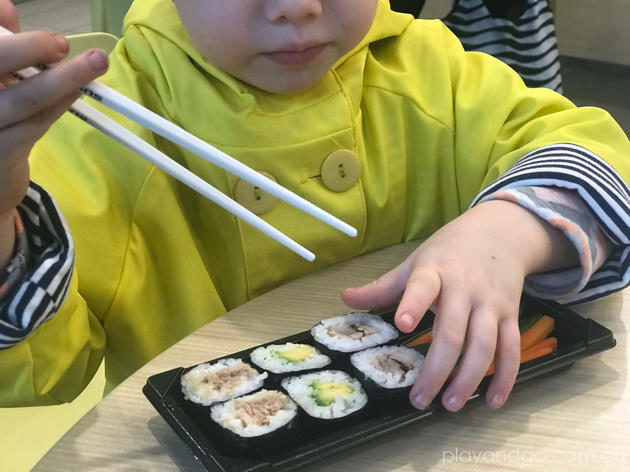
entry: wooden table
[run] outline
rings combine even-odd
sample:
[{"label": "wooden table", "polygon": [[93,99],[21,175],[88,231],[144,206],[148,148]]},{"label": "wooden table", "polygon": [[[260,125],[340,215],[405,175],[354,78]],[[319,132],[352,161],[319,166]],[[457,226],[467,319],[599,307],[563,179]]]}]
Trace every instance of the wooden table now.
[{"label": "wooden table", "polygon": [[[596,469],[630,471],[630,427],[627,336],[630,310],[623,310],[624,303],[630,301],[630,290],[597,302],[577,307],[577,311],[600,322],[614,331],[618,344],[614,349],[580,361],[567,371],[548,378],[519,386],[502,409],[494,411],[476,399],[457,414],[440,413],[421,423],[303,468],[301,472],[320,471],[375,471],[510,470],[591,471]],[[192,365],[308,329],[319,319],[347,311],[338,295],[342,288],[370,281],[398,263],[415,247],[414,243],[387,249],[330,268],[274,290],[200,329],[149,363],[117,388],[70,430],[37,465],[36,471],[82,470],[202,470],[184,444],[156,412],[142,394],[142,388],[148,376],[180,366]]]}]

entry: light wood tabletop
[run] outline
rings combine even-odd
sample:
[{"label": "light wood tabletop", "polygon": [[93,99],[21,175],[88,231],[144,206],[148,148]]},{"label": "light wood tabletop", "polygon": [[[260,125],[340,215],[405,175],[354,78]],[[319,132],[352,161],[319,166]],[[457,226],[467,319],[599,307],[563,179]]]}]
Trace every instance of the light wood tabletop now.
[{"label": "light wood tabletop", "polygon": [[[485,406],[481,400],[473,400],[457,414],[441,412],[421,422],[300,469],[304,471],[395,471],[516,470],[589,471],[600,469],[611,471],[630,471],[630,431],[627,326],[630,322],[630,309],[624,310],[624,303],[630,304],[630,291],[625,291],[602,300],[576,307],[575,311],[613,330],[618,345],[613,349],[579,361],[565,372],[517,386],[505,406],[497,411]],[[35,471],[82,470],[203,470],[191,453],[143,395],[142,388],[151,375],[183,366],[189,366],[309,329],[318,320],[348,311],[338,296],[342,288],[369,282],[400,262],[417,244],[408,243],[367,255],[329,268],[279,288],[244,305],[193,333],[149,363],[113,391],[68,432],[38,464]]]}]

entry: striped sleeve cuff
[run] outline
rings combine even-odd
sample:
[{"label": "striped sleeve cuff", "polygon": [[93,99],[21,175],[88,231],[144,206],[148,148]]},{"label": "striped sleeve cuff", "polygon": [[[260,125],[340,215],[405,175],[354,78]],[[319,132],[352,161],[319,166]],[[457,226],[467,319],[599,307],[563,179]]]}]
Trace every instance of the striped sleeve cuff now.
[{"label": "striped sleeve cuff", "polygon": [[569,301],[587,285],[593,273],[602,266],[607,257],[610,245],[593,215],[575,191],[550,187],[520,187],[515,189],[501,190],[482,200],[483,201],[495,199],[513,202],[527,209],[563,233],[576,250],[580,266],[530,275],[525,279],[523,291],[535,297],[556,300],[561,303]]},{"label": "striped sleeve cuff", "polygon": [[609,255],[605,262],[590,278],[582,290],[561,302],[569,304],[581,303],[599,298],[624,288],[630,284],[630,191],[620,176],[600,157],[582,147],[570,144],[557,144],[538,149],[521,158],[503,175],[480,193],[471,204],[471,207],[498,191],[527,187],[554,187],[575,190],[589,209],[611,244]]},{"label": "striped sleeve cuff", "polygon": [[28,240],[33,265],[21,284],[7,300],[3,300],[0,310],[0,349],[7,349],[24,340],[43,323],[51,319],[66,299],[74,267],[74,246],[68,226],[56,204],[48,193],[35,183],[31,182],[27,194],[18,208]]}]

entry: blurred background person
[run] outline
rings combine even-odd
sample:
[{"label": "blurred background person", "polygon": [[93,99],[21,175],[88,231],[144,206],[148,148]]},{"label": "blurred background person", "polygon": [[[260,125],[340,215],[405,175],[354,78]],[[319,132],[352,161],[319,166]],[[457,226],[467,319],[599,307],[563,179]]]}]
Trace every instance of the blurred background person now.
[{"label": "blurred background person", "polygon": [[444,22],[459,38],[466,50],[485,52],[498,58],[516,70],[529,87],[545,87],[563,93],[562,79],[553,13],[549,0],[454,0],[391,0],[391,4],[394,9],[417,16],[442,18]]}]

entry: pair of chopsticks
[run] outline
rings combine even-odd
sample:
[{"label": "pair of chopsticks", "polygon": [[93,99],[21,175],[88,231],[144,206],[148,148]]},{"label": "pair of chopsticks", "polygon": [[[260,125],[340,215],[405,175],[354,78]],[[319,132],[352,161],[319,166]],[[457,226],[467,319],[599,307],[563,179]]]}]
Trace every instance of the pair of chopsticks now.
[{"label": "pair of chopsticks", "polygon": [[[94,81],[80,90],[87,96],[212,163],[286,202],[342,232],[354,238],[358,230],[233,158],[156,114],[101,83]],[[316,259],[314,254],[179,164],[91,106],[79,99],[73,103],[69,111],[76,116],[106,135],[130,149],[151,163],[223,208],[285,246],[308,261]],[[31,67],[14,73],[21,80],[27,79],[41,72],[41,69]],[[0,26],[0,37],[14,34]]]}]

